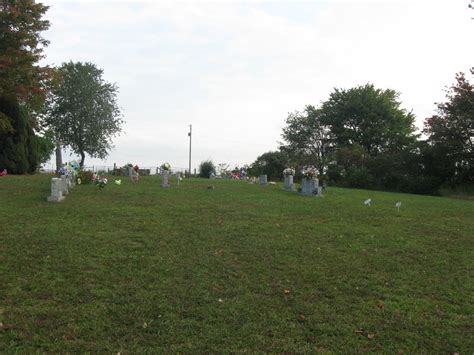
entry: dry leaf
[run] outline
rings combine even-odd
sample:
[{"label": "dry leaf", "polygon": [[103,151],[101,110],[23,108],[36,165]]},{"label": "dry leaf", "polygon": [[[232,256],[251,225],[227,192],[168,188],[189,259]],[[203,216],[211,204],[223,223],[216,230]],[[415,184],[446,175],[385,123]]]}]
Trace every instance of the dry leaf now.
[{"label": "dry leaf", "polygon": [[368,333],[367,338],[369,339],[373,339],[375,336],[376,335],[372,333]]},{"label": "dry leaf", "polygon": [[377,306],[379,309],[384,309],[384,305],[385,306],[383,301],[379,301],[379,304],[378,302]]},{"label": "dry leaf", "polygon": [[290,294],[290,290],[289,289],[285,289],[284,292],[284,294]]}]

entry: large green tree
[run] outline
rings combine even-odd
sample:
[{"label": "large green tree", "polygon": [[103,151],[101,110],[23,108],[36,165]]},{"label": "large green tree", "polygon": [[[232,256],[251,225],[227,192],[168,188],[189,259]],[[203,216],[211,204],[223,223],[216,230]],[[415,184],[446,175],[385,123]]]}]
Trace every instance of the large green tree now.
[{"label": "large green tree", "polygon": [[263,154],[258,157],[255,162],[251,164],[250,168],[247,170],[248,174],[256,176],[266,174],[269,180],[279,180],[282,178],[283,170],[288,167],[289,160],[286,152],[278,151],[271,151]]},{"label": "large green tree", "polygon": [[[446,102],[437,104],[437,114],[425,119],[424,132],[428,137],[428,143],[431,147],[430,152],[435,160],[444,168],[436,168],[433,173],[440,176],[446,182],[452,185],[465,184],[474,184],[474,85],[469,82],[463,72],[456,74],[456,83],[446,90]],[[474,66],[470,71],[471,76],[474,76]]]},{"label": "large green tree", "polygon": [[335,143],[339,147],[350,146],[356,144],[361,145],[370,156],[374,156],[380,153],[388,153],[402,150],[410,146],[416,141],[414,121],[414,115],[402,108],[399,99],[399,95],[396,91],[388,89],[387,90],[377,89],[371,84],[348,89],[336,89],[330,95],[329,99],[322,104],[320,111],[320,119],[323,125],[328,126]]},{"label": "large green tree", "polygon": [[102,77],[103,71],[91,63],[70,62],[64,64],[59,68],[60,76],[59,82],[53,90],[50,106],[50,111],[46,122],[55,133],[58,140],[63,144],[70,147],[73,151],[81,156],[81,166],[84,165],[86,153],[92,157],[104,159],[112,147],[112,138],[121,132],[121,127],[123,122],[121,113],[117,103],[117,97],[118,89],[116,85],[105,81]]},{"label": "large green tree", "polygon": [[31,0],[0,0],[0,168],[6,168],[13,173],[33,172],[36,168],[40,161],[38,149],[45,149],[46,147],[41,139],[35,135],[34,129],[38,129],[38,115],[41,110],[47,90],[47,85],[50,71],[48,67],[43,67],[38,64],[48,43],[41,35],[42,31],[48,29],[50,23],[42,18],[48,7]]},{"label": "large green tree", "polygon": [[292,159],[300,165],[312,165],[316,167],[320,174],[325,174],[328,162],[328,158],[331,148],[331,134],[328,126],[322,123],[321,118],[320,110],[308,104],[302,112],[297,111],[293,113],[289,113],[286,121],[286,125],[283,129],[282,137],[284,141],[281,150],[286,151]]}]

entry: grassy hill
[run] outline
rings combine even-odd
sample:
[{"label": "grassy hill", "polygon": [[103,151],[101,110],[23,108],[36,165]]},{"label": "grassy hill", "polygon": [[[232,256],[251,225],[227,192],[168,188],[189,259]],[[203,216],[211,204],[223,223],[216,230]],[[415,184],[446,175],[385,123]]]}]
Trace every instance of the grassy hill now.
[{"label": "grassy hill", "polygon": [[[232,351],[312,352],[317,351],[352,352],[368,351],[395,352],[471,352],[474,348],[474,202],[435,197],[333,188],[327,190],[324,198],[313,198],[283,191],[281,185],[262,187],[237,181],[186,180],[167,189],[160,188],[158,177],[147,177],[134,184],[123,179],[121,187],[110,183],[102,192],[95,186],[78,185],[62,203],[47,203],[50,175],[0,177],[0,348],[4,351],[78,351],[135,353],[149,351],[215,352]],[[368,197],[374,201],[370,208],[361,203]],[[397,201],[403,202],[399,214],[394,206]],[[212,183],[216,189],[206,189]]]}]

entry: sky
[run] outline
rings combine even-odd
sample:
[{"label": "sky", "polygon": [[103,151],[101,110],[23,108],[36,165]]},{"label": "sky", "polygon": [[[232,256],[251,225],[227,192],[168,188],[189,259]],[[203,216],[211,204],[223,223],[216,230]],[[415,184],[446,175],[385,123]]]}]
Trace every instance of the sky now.
[{"label": "sky", "polygon": [[[471,0],[269,1],[179,1],[42,0],[50,7],[45,16],[51,23],[51,28],[42,35],[51,42],[45,51],[45,64],[56,66],[69,61],[92,62],[104,71],[104,79],[119,86],[118,102],[124,118],[123,133],[113,140],[114,146],[106,160],[86,158],[86,165],[108,166],[132,163],[144,167],[154,167],[168,161],[175,169],[188,167],[189,142],[188,131],[192,124],[192,169],[198,168],[200,161],[211,159],[215,164],[226,163],[232,166],[250,164],[264,152],[277,150],[288,113],[302,110],[309,104],[317,106],[327,99],[334,88],[347,89],[370,82],[380,89],[393,89],[399,92],[403,108],[415,114],[417,127],[421,129],[424,119],[435,113],[435,103],[445,100],[444,88],[454,83],[456,72],[468,72],[474,63],[474,11],[467,8]],[[65,152],[63,159],[67,161],[76,157]]]}]

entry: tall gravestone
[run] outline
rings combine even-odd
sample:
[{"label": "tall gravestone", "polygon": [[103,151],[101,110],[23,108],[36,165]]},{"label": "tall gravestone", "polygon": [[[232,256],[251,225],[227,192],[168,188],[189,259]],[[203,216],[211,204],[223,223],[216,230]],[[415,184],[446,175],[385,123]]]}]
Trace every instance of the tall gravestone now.
[{"label": "tall gravestone", "polygon": [[163,170],[162,173],[162,179],[161,186],[162,188],[166,188],[169,187],[169,171],[167,170]]},{"label": "tall gravestone", "polygon": [[65,198],[62,193],[61,186],[61,179],[57,178],[52,178],[51,181],[51,196],[47,197],[47,201],[50,202],[59,202],[63,200]]},{"label": "tall gravestone", "polygon": [[61,175],[60,179],[61,181],[60,185],[61,187],[62,194],[65,196],[69,194],[68,185],[67,176],[65,175]]},{"label": "tall gravestone", "polygon": [[293,175],[284,175],[284,189],[286,190],[293,191],[294,189]]},{"label": "tall gravestone", "polygon": [[263,186],[267,185],[267,175],[260,175],[259,178],[259,183],[262,187]]}]

